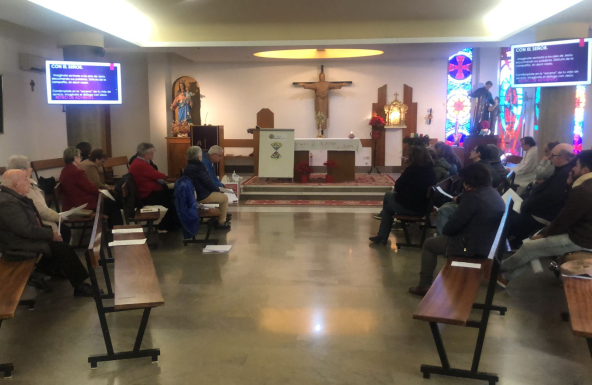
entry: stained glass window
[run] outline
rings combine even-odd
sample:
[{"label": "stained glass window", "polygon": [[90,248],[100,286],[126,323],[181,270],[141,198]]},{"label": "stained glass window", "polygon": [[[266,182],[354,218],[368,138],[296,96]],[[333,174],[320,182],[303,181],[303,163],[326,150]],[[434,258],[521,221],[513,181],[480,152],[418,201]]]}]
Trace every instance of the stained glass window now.
[{"label": "stained glass window", "polygon": [[534,130],[538,132],[539,127],[539,123],[540,109],[539,110],[540,102],[540,96],[541,88],[537,86],[535,93],[535,107],[534,126]]},{"label": "stained glass window", "polygon": [[449,57],[448,72],[447,100],[446,115],[446,139],[448,143],[462,142],[470,129],[470,115],[471,105],[469,96],[472,86],[472,48],[467,48]]},{"label": "stained glass window", "polygon": [[584,112],[586,100],[586,87],[582,85],[578,85],[576,88],[575,113],[574,120],[574,129],[573,150],[576,155],[582,151],[583,124],[584,122]]},{"label": "stained glass window", "polygon": [[500,119],[498,124],[497,131],[503,139],[502,144],[506,153],[519,154],[520,144],[521,130],[523,123],[523,88],[512,88],[512,52],[510,48],[501,48],[500,79]]}]

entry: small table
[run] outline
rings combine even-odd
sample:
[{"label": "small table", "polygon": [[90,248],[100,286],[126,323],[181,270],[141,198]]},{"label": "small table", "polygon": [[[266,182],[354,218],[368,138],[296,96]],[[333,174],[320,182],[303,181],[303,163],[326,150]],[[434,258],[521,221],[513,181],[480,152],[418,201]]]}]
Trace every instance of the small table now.
[{"label": "small table", "polygon": [[303,161],[308,163],[309,159],[309,151],[321,150],[322,151],[327,151],[327,159],[335,162],[337,166],[332,168],[328,168],[327,175],[332,175],[335,182],[340,182],[355,181],[355,153],[362,151],[362,144],[360,139],[348,139],[304,138],[302,139],[295,139],[295,155],[294,160],[296,164]]}]

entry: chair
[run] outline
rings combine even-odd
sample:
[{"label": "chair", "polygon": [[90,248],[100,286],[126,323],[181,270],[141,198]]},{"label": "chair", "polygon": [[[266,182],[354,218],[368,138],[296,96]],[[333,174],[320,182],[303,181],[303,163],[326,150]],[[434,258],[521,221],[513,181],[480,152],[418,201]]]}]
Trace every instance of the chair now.
[{"label": "chair", "polygon": [[515,177],[515,173],[514,171],[510,171],[505,178],[496,189],[500,194],[501,195],[505,194],[509,189],[513,187]]},{"label": "chair", "polygon": [[507,165],[508,163],[513,164],[519,164],[523,158],[523,157],[515,155],[507,155],[505,159],[504,165]]},{"label": "chair", "polygon": [[[154,226],[154,222],[160,218],[160,211],[156,212],[144,213],[143,214],[139,208],[137,208],[133,211],[130,210],[126,201],[131,198],[128,186],[126,181],[121,187],[122,193],[122,206],[124,213],[126,224],[134,223],[135,224],[140,224],[143,222],[147,223],[141,227],[147,227],[147,237],[158,238],[158,234]],[[155,242],[150,244],[150,247],[157,248],[157,242]],[[138,201],[135,198],[134,201]]]},{"label": "chair", "polygon": [[[84,247],[83,244],[84,237],[87,229],[91,228],[95,218],[95,214],[93,212],[91,215],[82,217],[73,217],[65,219],[62,222],[66,224],[69,224],[72,230],[81,230],[81,232],[78,244],[76,247],[80,248]],[[60,205],[63,199],[63,190],[61,184],[59,184],[54,188],[55,204],[56,210],[59,214],[60,210]]]},{"label": "chair", "polygon": [[103,165],[105,176],[106,181],[112,182],[116,179],[113,174],[113,167],[122,166],[126,166],[129,170],[129,161],[127,156],[121,156],[117,157],[108,158]]},{"label": "chair", "polygon": [[[422,247],[425,240],[428,228],[434,228],[430,220],[431,215],[434,211],[434,200],[436,188],[437,185],[429,188],[426,194],[426,199],[428,202],[426,213],[420,216],[411,216],[395,214],[393,218],[400,221],[403,228],[406,243],[404,244],[396,242],[397,247],[400,248],[404,246],[411,247]],[[412,244],[409,233],[408,225],[412,223],[419,223],[422,227],[422,234],[420,244]]]}]

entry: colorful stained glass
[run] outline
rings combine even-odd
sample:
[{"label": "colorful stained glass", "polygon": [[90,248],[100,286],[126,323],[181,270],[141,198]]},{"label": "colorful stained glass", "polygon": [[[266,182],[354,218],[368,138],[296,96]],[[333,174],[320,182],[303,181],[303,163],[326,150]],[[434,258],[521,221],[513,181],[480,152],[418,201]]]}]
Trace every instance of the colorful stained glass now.
[{"label": "colorful stained glass", "polygon": [[448,70],[447,102],[446,115],[446,126],[445,130],[446,134],[447,142],[457,142],[462,141],[469,132],[470,128],[470,100],[469,96],[472,86],[472,48],[467,48],[449,57]]},{"label": "colorful stained glass", "polygon": [[497,131],[503,139],[502,143],[503,149],[506,153],[519,154],[521,129],[523,125],[523,88],[512,88],[512,52],[510,48],[501,48],[500,77],[500,116]]},{"label": "colorful stained glass", "polygon": [[578,85],[576,88],[575,113],[574,120],[574,129],[573,150],[576,155],[582,151],[583,124],[584,122],[584,112],[586,101],[586,87],[582,85]]},{"label": "colorful stained glass", "polygon": [[534,126],[534,130],[538,132],[539,126],[540,106],[540,96],[541,88],[537,86],[535,93],[535,107]]}]

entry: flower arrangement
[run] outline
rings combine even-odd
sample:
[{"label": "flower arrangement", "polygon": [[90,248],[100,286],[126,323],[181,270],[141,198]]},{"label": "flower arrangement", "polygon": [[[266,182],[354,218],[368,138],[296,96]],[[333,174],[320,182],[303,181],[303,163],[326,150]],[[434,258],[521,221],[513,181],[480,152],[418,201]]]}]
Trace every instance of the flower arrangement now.
[{"label": "flower arrangement", "polygon": [[295,167],[295,172],[296,172],[302,175],[308,175],[312,173],[313,172],[313,168],[310,166],[309,165],[307,161],[301,161],[303,162],[299,162]]},{"label": "flower arrangement", "polygon": [[172,128],[172,132],[174,136],[179,137],[185,137],[189,136],[190,131],[190,127],[189,123],[185,122],[173,122]]},{"label": "flower arrangement", "polygon": [[414,146],[419,145],[427,147],[429,146],[429,141],[430,139],[428,135],[419,135],[421,136],[406,137],[403,139],[403,143],[408,145],[409,146]]},{"label": "flower arrangement", "polygon": [[369,123],[373,128],[376,127],[384,127],[386,123],[385,122],[383,118],[379,116],[374,116],[370,119]]},{"label": "flower arrangement", "polygon": [[337,163],[335,161],[331,160],[328,160],[322,164],[328,168],[333,168],[337,167]]}]

